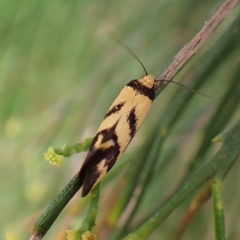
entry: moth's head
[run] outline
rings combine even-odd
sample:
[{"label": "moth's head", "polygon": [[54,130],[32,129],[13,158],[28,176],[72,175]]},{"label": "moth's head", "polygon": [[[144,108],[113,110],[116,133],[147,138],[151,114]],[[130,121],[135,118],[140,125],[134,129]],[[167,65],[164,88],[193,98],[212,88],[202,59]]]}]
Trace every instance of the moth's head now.
[{"label": "moth's head", "polygon": [[147,75],[138,81],[140,82],[140,83],[146,87],[150,89],[152,89],[154,87],[154,83],[156,78],[152,75]]}]

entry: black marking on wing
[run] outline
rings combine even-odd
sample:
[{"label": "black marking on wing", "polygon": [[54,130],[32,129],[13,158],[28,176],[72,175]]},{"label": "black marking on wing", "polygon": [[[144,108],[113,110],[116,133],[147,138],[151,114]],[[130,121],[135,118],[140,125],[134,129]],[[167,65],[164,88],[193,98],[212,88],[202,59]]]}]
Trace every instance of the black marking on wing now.
[{"label": "black marking on wing", "polygon": [[137,129],[136,130],[137,125],[137,121],[136,112],[135,113],[136,109],[134,108],[132,108],[127,118],[127,123],[128,121],[130,131],[129,135],[132,139],[135,134]]},{"label": "black marking on wing", "polygon": [[104,119],[112,115],[113,114],[114,114],[120,111],[125,104],[127,102],[121,102],[111,108],[107,113],[108,114],[106,114]]},{"label": "black marking on wing", "polygon": [[[103,166],[107,166],[107,172],[112,168],[116,161],[119,155],[120,151],[120,147],[118,143],[118,138],[115,132],[116,127],[118,122],[111,127],[111,128],[103,130],[99,132],[98,132],[93,141],[93,143],[87,155],[84,163],[79,173],[79,176],[83,176],[84,180],[83,179],[82,197],[86,196],[90,191],[92,187],[100,175],[102,173],[98,170],[97,166],[101,161],[105,160],[105,165]],[[98,149],[94,147],[94,144],[98,139],[101,134],[103,137],[102,143],[104,143],[110,140],[114,141],[114,145],[110,147],[103,149],[105,148],[100,148]]]},{"label": "black marking on wing", "polygon": [[134,80],[130,81],[127,85],[127,86],[131,87],[138,93],[148,97],[149,99],[153,101],[155,97],[154,85],[152,88],[149,88],[140,83],[138,80]]}]

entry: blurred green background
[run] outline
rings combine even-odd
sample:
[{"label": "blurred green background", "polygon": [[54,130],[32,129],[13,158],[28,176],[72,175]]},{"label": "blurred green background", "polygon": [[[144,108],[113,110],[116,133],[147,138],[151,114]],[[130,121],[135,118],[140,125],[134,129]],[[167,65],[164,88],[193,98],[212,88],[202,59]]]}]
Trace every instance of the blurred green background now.
[{"label": "blurred green background", "polygon": [[[57,168],[48,164],[43,158],[43,154],[49,146],[59,147],[65,144],[73,144],[87,137],[92,137],[96,131],[108,108],[124,85],[129,81],[143,76],[143,71],[135,59],[113,40],[109,35],[114,34],[131,48],[146,66],[148,72],[156,76],[164,69],[178,51],[199,31],[203,24],[221,3],[220,1],[163,0],[99,1],[61,1],[32,1],[28,0],[16,1],[2,0],[0,4],[0,97],[1,148],[0,155],[0,210],[0,235],[3,240],[6,232],[13,232],[20,239],[28,239],[30,229],[36,219],[75,173],[79,170],[84,154],[79,154],[65,160],[63,168]],[[186,167],[199,146],[204,128],[224,95],[231,79],[239,68],[240,54],[239,48],[231,53],[226,60],[222,61],[198,91],[211,96],[212,100],[195,94],[183,114],[174,127],[164,149],[166,159],[172,147],[179,150],[177,157],[173,158],[170,166],[161,176],[161,180],[153,182],[140,210],[140,218],[160,204],[178,185]],[[157,98],[145,122],[123,157],[136,156],[145,136],[158,121],[160,114],[164,112],[176,90],[183,92],[187,90],[171,84]],[[238,219],[240,213],[238,187],[238,172],[236,167],[227,179],[228,187],[225,194],[227,229],[231,239],[237,239]],[[239,5],[219,27],[194,57],[174,80],[188,85],[188,79],[200,65],[199,60],[205,52],[214,47],[223,33],[224,33],[240,12]],[[210,202],[192,224],[184,239],[213,239],[213,218],[209,212],[211,209]],[[183,210],[177,210],[173,218],[161,226],[150,239],[167,239],[181,217]],[[73,225],[62,225],[63,217],[60,217],[44,239],[65,239],[59,233],[59,228],[74,228]],[[228,126],[239,117],[239,105],[235,106],[234,114],[229,116]],[[111,188],[106,187],[106,193],[103,197],[100,211],[106,212],[105,199],[111,192]],[[207,155],[212,156],[220,146],[215,144]],[[158,197],[154,197],[156,186],[161,188]],[[218,129],[219,133],[224,129]]]}]

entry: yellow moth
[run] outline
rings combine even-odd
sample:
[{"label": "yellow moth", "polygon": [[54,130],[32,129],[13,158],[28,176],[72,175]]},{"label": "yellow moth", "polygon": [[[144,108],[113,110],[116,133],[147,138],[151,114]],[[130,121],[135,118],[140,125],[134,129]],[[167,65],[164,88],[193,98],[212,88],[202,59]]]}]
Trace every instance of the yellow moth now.
[{"label": "yellow moth", "polygon": [[[82,184],[82,197],[86,196],[90,191],[93,188],[104,178],[107,173],[113,166],[123,153],[141,125],[145,118],[150,108],[155,97],[154,83],[165,80],[158,80],[153,76],[148,74],[145,68],[141,62],[131,50],[127,46],[123,45],[138,61],[144,69],[146,76],[140,79],[130,81],[122,90],[110,107],[106,114],[104,119],[99,127],[87,154],[84,162],[79,172],[76,184],[80,187]],[[167,81],[175,83],[182,86],[181,84],[168,80]],[[194,92],[194,89],[189,89]]]},{"label": "yellow moth", "polygon": [[139,128],[146,116],[151,106],[155,96],[154,85],[155,77],[151,75],[147,75],[141,79],[131,81],[124,87],[107,112],[95,136],[79,173],[79,179],[83,179],[82,196],[87,195],[91,189],[95,187],[105,176],[125,150]]}]

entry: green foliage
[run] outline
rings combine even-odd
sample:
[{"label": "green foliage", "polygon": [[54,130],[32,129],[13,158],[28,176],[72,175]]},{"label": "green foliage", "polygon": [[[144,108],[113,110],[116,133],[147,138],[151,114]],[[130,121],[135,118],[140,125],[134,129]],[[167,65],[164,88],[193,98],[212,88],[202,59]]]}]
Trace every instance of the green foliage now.
[{"label": "green foliage", "polygon": [[[1,82],[0,93],[1,152],[0,183],[1,196],[0,235],[4,238],[6,232],[13,232],[17,239],[29,239],[29,232],[34,223],[63,188],[67,190],[70,179],[79,171],[84,155],[74,153],[86,150],[91,140],[83,143],[83,139],[93,137],[108,108],[123,86],[131,80],[143,76],[143,72],[138,63],[123,49],[111,39],[110,34],[114,34],[129,46],[143,62],[149,73],[157,76],[174,56],[199,30],[220,3],[216,1],[164,1],[45,1],[10,1],[2,0],[0,4],[0,50],[1,54],[0,75]],[[205,179],[202,171],[227,143],[220,148],[217,144],[212,144],[211,140],[227,128],[231,129],[239,119],[240,87],[239,83],[240,73],[240,23],[238,6],[217,29],[202,48],[174,79],[203,93],[212,96],[211,100],[171,84],[158,95],[146,120],[125,153],[103,182],[96,224],[93,230],[99,239],[120,239],[139,229],[140,223],[146,223],[153,216],[163,210],[174,192],[186,183],[193,184],[192,178],[197,175]],[[239,143],[231,141],[232,147],[230,151],[221,155],[223,164],[219,166],[212,176],[224,181],[220,196],[223,200],[226,230],[229,239],[238,239],[239,217],[238,169],[239,165],[238,161],[227,165],[232,153],[238,155]],[[65,229],[79,229],[89,198],[83,199],[77,194],[75,198],[61,214],[44,239],[65,239]],[[147,239],[170,239],[172,234],[179,224],[191,201],[199,192],[199,188],[192,188],[176,205],[162,220],[162,224],[150,225],[153,230]],[[188,227],[183,239],[214,239],[214,216],[211,203],[203,207]],[[58,154],[71,157],[63,160],[63,168],[56,168],[44,161],[43,154],[52,145]],[[58,198],[64,207],[63,198]],[[67,147],[57,148],[65,144]],[[235,129],[236,134],[240,131]]]}]

